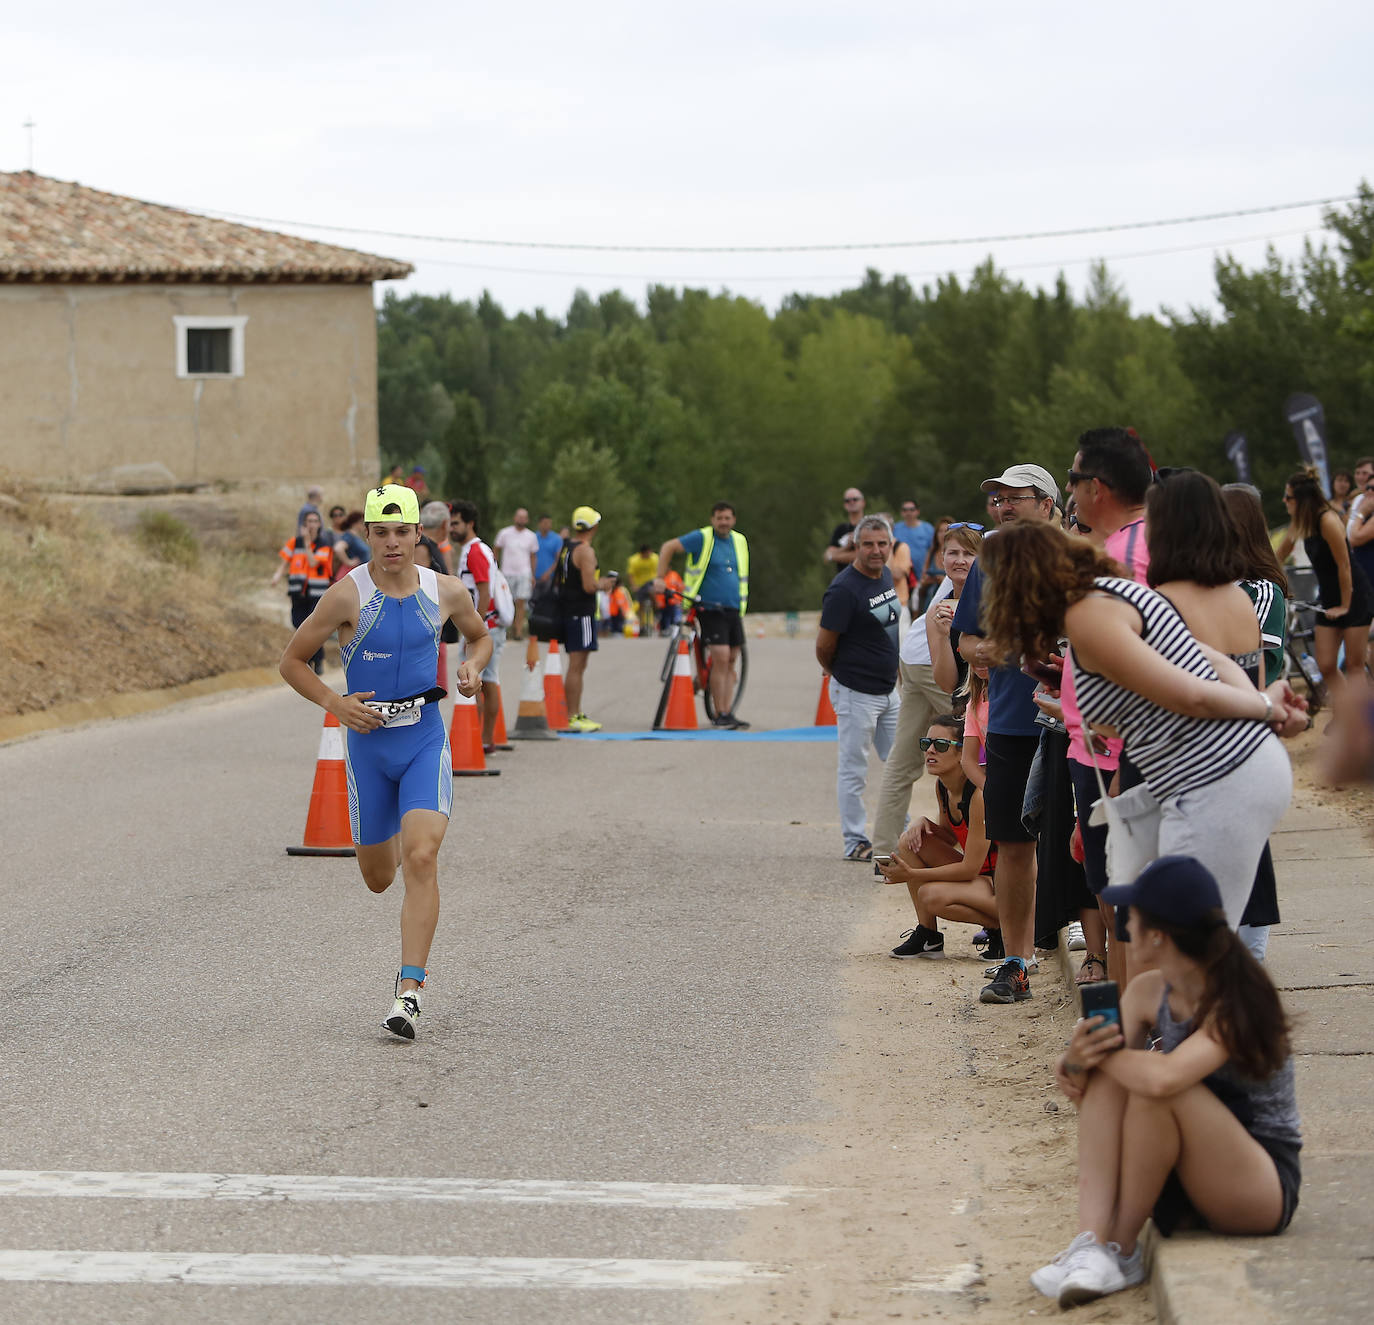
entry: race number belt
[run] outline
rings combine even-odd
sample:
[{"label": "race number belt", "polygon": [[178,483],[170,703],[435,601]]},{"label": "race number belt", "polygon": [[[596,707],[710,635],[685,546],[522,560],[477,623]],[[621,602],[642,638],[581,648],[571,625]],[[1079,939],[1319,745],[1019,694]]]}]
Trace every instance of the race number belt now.
[{"label": "race number belt", "polygon": [[438,702],[448,693],[443,688],[434,687],[424,693],[391,701],[366,700],[365,705],[384,719],[383,724],[385,728],[396,728],[409,726],[419,722],[424,704]]}]

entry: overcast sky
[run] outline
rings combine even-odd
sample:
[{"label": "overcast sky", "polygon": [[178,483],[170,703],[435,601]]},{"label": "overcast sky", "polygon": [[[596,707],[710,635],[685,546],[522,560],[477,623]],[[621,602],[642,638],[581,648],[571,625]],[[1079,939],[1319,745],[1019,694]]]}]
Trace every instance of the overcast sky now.
[{"label": "overcast sky", "polygon": [[[244,0],[226,10],[147,1],[132,9],[74,0],[59,7],[0,8],[6,75],[0,83],[0,171],[27,167],[30,137],[37,171],[126,195],[213,212],[437,236],[611,245],[789,245],[939,239],[1123,223],[1345,195],[1374,173],[1373,7],[1351,3],[1159,3],[1139,11],[1096,4],[927,4],[912,0],[702,0],[682,12],[615,0],[505,6],[420,0],[390,9],[346,0],[314,4]],[[507,310],[565,311],[573,291],[619,288],[641,302],[650,282],[730,289],[773,307],[789,291],[828,293],[856,284],[868,265],[926,285],[940,272],[964,273],[989,254],[1027,285],[1052,284],[1059,266],[1080,290],[1091,259],[1105,257],[1140,311],[1211,304],[1216,247],[1257,265],[1267,236],[1287,255],[1320,227],[1320,209],[1097,236],[883,251],[708,255],[506,249],[272,226],[415,262],[410,280],[378,287],[476,298],[486,287]]]}]

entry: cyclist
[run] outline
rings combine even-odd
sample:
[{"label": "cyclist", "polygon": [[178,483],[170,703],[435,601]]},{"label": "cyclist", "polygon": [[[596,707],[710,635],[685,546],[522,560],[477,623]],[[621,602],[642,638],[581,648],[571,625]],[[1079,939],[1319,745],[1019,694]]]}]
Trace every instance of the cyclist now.
[{"label": "cyclist", "polygon": [[662,592],[673,557],[680,552],[687,556],[683,594],[699,602],[698,615],[703,641],[709,648],[711,659],[711,696],[716,713],[714,726],[742,730],[751,725],[735,716],[732,707],[737,684],[739,660],[744,638],[742,618],[747,609],[749,581],[749,551],[746,537],[734,529],[737,514],[731,502],[719,501],[712,508],[710,524],[666,541],[660,549],[654,591]]}]

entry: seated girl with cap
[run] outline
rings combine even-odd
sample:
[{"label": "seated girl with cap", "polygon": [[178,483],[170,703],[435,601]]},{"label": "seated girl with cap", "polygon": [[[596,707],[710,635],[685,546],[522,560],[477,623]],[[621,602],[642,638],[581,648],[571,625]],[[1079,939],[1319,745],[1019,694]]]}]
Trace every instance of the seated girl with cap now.
[{"label": "seated girl with cap", "polygon": [[921,817],[902,836],[890,863],[875,866],[887,883],[906,883],[917,914],[918,928],[903,935],[904,942],[890,952],[893,957],[938,958],[944,956],[944,938],[936,926],[939,918],[983,926],[997,926],[997,909],[991,878],[997,854],[985,831],[982,789],[967,776],[961,761],[964,721],[953,714],[935,717],[921,743],[927,771],[935,776],[940,823]]},{"label": "seated girl with cap", "polygon": [[1154,860],[1132,884],[1105,889],[1107,904],[1129,909],[1130,940],[1143,968],[1121,998],[1120,1022],[1098,1014],[1082,1019],[1056,1066],[1057,1084],[1079,1106],[1079,1233],[1064,1252],[1031,1276],[1033,1286],[1065,1307],[1142,1282],[1144,1275],[1139,1236],[1147,1215],[1165,1237],[1190,1216],[1220,1233],[1250,1236],[1281,1233],[1293,1216],[1298,1201],[1300,1133],[1287,1017],[1272,982],[1227,923],[1217,883],[1205,866],[1192,857],[1175,855]]}]

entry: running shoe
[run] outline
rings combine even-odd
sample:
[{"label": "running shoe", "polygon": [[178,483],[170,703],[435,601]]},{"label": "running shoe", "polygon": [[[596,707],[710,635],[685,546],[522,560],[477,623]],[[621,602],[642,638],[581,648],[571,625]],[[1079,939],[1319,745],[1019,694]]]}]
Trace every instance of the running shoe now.
[{"label": "running shoe", "polygon": [[1000,928],[990,927],[980,932],[982,939],[976,933],[973,940],[973,945],[980,950],[980,955],[990,962],[999,963],[1005,959],[1005,950]]},{"label": "running shoe", "polygon": [[1086,1231],[1078,1234],[1069,1245],[1048,1264],[1033,1272],[1030,1276],[1031,1283],[1040,1293],[1049,1298],[1057,1298],[1061,1286],[1078,1251],[1084,1246],[1096,1241],[1093,1232]]},{"label": "running shoe", "polygon": [[1067,950],[1072,951],[1086,951],[1086,942],[1083,927],[1079,921],[1069,921],[1067,928]]},{"label": "running shoe", "polygon": [[583,713],[578,713],[571,716],[569,720],[568,729],[575,732],[593,732],[602,730],[602,724],[589,718]]},{"label": "running shoe", "polygon": [[919,958],[938,959],[944,957],[944,937],[939,931],[928,929],[919,924],[915,930],[906,931],[901,935],[904,941],[892,950],[890,955],[895,958]]},{"label": "running shoe", "polygon": [[1131,1257],[1123,1257],[1118,1243],[1100,1244],[1094,1239],[1075,1250],[1068,1259],[1057,1296],[1060,1308],[1081,1304],[1141,1283],[1145,1277],[1142,1250],[1139,1243]]},{"label": "running shoe", "polygon": [[[991,979],[995,977],[1001,969],[1005,956],[985,968],[984,973],[986,978]],[[1025,968],[1029,974],[1038,971],[1039,961],[1038,956],[1033,955],[1025,961]]]},{"label": "running shoe", "polygon": [[391,1012],[382,1024],[383,1028],[402,1038],[414,1041],[416,1034],[416,1027],[421,1011],[418,990],[409,990],[396,996]]},{"label": "running shoe", "polygon": [[1028,1000],[1032,997],[1027,971],[1023,963],[1017,958],[1008,958],[1002,965],[990,983],[981,990],[980,1001],[984,1003],[1005,1004]]},{"label": "running shoe", "polygon": [[737,730],[748,730],[752,725],[747,721],[739,719],[733,713],[725,715],[731,727]]}]

